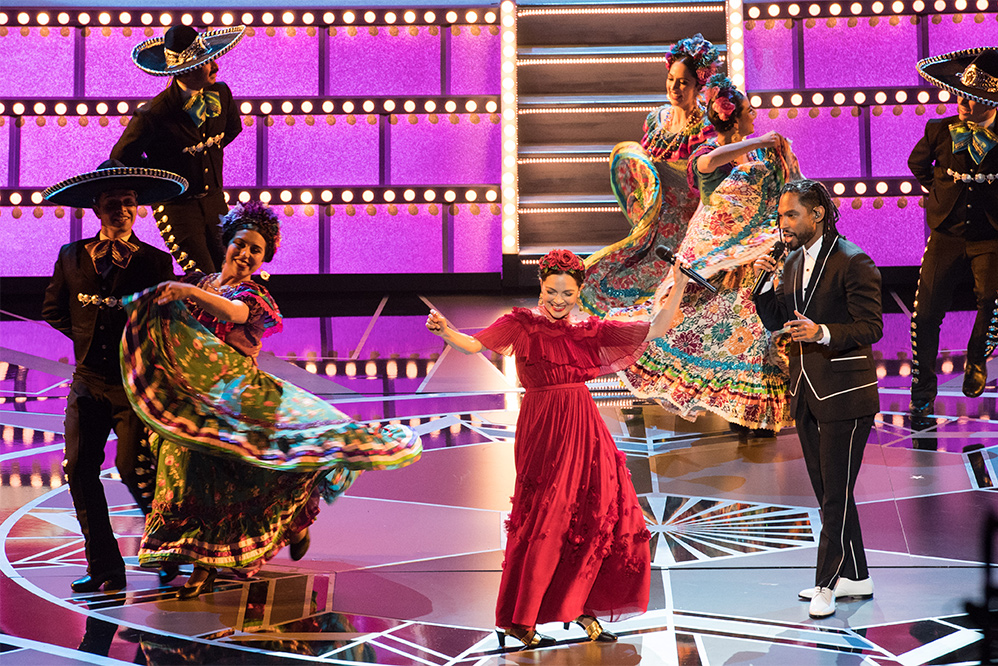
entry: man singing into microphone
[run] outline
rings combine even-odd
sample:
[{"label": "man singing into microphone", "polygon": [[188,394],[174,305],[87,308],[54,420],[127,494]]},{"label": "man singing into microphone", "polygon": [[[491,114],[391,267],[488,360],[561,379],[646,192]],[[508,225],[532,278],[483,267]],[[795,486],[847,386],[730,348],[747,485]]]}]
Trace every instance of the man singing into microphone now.
[{"label": "man singing into microphone", "polygon": [[[865,445],[880,405],[871,347],[882,336],[881,275],[874,263],[860,248],[839,235],[835,226],[839,214],[823,184],[804,179],[790,182],[782,190],[778,210],[781,232],[789,252],[779,285],[768,280],[754,300],[762,323],[771,331],[786,329],[793,340],[789,346],[791,407],[809,475],[822,514],[814,587],[800,591],[799,598],[810,601],[809,613],[812,618],[825,618],[835,612],[836,598],[848,597],[871,598],[874,590],[867,567],[854,493]],[[776,263],[768,254],[755,262],[756,271],[775,271]]]}]

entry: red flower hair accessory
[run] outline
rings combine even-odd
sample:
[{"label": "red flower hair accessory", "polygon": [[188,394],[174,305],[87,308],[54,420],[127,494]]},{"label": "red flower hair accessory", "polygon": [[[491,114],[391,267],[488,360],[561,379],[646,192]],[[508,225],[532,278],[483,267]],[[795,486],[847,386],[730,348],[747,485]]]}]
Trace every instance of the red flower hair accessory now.
[{"label": "red flower hair accessory", "polygon": [[729,119],[736,107],[730,100],[725,97],[718,97],[712,102],[712,107],[719,118],[725,121]]},{"label": "red flower hair accessory", "polygon": [[572,271],[585,272],[584,262],[576,255],[570,251],[565,249],[556,249],[551,251],[540,260],[539,267],[542,272],[563,272]]}]

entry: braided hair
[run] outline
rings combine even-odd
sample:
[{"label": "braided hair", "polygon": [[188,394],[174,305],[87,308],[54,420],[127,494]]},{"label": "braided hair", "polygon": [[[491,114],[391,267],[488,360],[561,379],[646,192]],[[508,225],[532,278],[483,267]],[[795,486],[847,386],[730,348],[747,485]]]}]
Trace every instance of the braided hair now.
[{"label": "braided hair", "polygon": [[539,261],[538,270],[538,276],[542,282],[551,275],[566,274],[573,278],[581,288],[584,281],[585,271],[584,262],[576,255],[569,250],[561,249],[556,249],[551,251]]},{"label": "braided hair", "polygon": [[817,181],[803,178],[787,182],[781,190],[781,194],[793,193],[797,195],[802,206],[811,210],[818,206],[823,207],[824,215],[820,221],[823,222],[823,238],[831,240],[838,236],[837,223],[839,219],[839,212],[825,186]]},{"label": "braided hair", "polygon": [[276,213],[264,203],[257,201],[250,201],[244,204],[239,202],[225,215],[220,217],[223,247],[228,247],[239,230],[248,229],[258,232],[264,239],[266,244],[264,255],[264,262],[270,262],[281,242],[280,222]]}]

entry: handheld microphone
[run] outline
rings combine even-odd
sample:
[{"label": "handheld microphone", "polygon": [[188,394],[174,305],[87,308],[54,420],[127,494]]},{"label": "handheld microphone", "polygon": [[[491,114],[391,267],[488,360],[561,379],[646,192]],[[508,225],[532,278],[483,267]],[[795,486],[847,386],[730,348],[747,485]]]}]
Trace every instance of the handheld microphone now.
[{"label": "handheld microphone", "polygon": [[[679,263],[679,270],[699,285],[713,293],[717,293],[717,288],[713,285],[705,278],[695,271],[688,267]],[[655,251],[657,256],[662,260],[676,266],[676,259],[671,248],[660,244]]]},{"label": "handheld microphone", "polygon": [[[760,294],[766,282],[772,278],[774,271],[763,271],[758,277],[751,293],[752,299]],[[778,240],[774,245],[769,254],[775,260],[779,260],[784,254],[786,247],[782,240]]]}]

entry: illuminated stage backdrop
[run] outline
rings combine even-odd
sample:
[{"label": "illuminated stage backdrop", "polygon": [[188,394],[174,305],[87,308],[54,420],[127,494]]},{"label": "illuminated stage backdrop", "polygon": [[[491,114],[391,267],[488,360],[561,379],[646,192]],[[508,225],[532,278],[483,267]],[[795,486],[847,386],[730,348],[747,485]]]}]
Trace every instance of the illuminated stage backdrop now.
[{"label": "illuminated stage backdrop", "polygon": [[729,20],[729,36],[744,41],[739,48],[729,42],[729,53],[743,53],[744,76],[751,101],[758,107],[757,134],[775,130],[791,139],[804,175],[823,180],[841,201],[841,231],[864,248],[880,266],[918,266],[924,247],[926,229],[921,187],[907,169],[907,159],[929,119],[955,114],[955,99],[948,93],[932,87],[918,75],[914,64],[921,58],[962,49],[998,45],[998,4],[989,0],[886,1],[745,3],[729,0],[729,7],[737,8],[739,20]]},{"label": "illuminated stage backdrop", "polygon": [[[502,263],[500,57],[499,8],[493,7],[369,11],[330,8],[314,13],[297,11],[286,26],[283,14],[262,10],[189,16],[198,30],[241,21],[251,26],[239,46],[219,59],[219,78],[230,86],[243,114],[243,131],[225,150],[225,185],[230,200],[262,197],[283,212],[284,242],[269,270],[280,274],[459,273],[500,273]],[[40,205],[40,191],[53,183],[94,168],[106,158],[135,108],[164,88],[171,79],[146,75],[131,62],[130,52],[139,41],[164,34],[163,15],[184,23],[183,12],[149,7],[120,11],[0,10],[0,242],[5,250],[0,277],[50,275],[59,245],[97,232],[93,213]],[[142,239],[163,247],[149,211],[143,207],[135,231]]]}]

